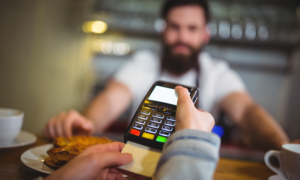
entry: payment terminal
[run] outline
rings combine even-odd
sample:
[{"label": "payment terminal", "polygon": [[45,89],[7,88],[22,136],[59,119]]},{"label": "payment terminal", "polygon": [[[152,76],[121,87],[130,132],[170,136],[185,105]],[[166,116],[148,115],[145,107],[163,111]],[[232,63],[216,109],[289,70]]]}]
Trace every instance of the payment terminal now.
[{"label": "payment terminal", "polygon": [[[124,138],[125,142],[129,141],[152,148],[159,150],[161,150],[164,144],[170,136],[175,130],[175,126],[176,120],[175,118],[177,105],[177,96],[175,93],[175,88],[179,84],[175,84],[161,81],[157,81],[152,86],[139,107],[134,116],[127,130]],[[194,104],[198,101],[198,88],[194,87],[182,86],[188,89],[191,98]]]}]

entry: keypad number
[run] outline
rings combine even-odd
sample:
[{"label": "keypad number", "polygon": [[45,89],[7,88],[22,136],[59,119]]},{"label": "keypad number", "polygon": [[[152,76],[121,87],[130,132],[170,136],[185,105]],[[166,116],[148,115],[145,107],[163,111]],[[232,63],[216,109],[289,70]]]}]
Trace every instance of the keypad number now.
[{"label": "keypad number", "polygon": [[166,131],[161,131],[160,130],[159,135],[167,137],[169,137],[171,133]]},{"label": "keypad number", "polygon": [[134,121],[137,123],[143,125],[145,124],[145,121],[140,119],[136,120],[138,121]]},{"label": "keypad number", "polygon": [[168,131],[172,131],[173,129],[173,127],[164,125],[163,127],[162,125],[162,130]]},{"label": "keypad number", "polygon": [[151,117],[150,120],[152,122],[159,123],[159,125],[162,121],[162,119],[158,119],[158,118]]},{"label": "keypad number", "polygon": [[149,127],[158,128],[159,128],[159,125],[154,123],[149,122],[148,125]]},{"label": "keypad number", "polygon": [[140,130],[144,129],[143,128],[143,126],[139,124],[134,124],[133,128]]},{"label": "keypad number", "polygon": [[138,115],[139,120],[140,119],[147,120],[148,116],[140,114],[141,115]]},{"label": "keypad number", "polygon": [[164,118],[164,115],[162,114],[157,113],[153,113],[153,115],[151,116],[162,119]]},{"label": "keypad number", "polygon": [[164,124],[170,126],[175,126],[175,122],[171,121],[165,121]]},{"label": "keypad number", "polygon": [[175,121],[175,117],[173,116],[167,116],[167,120]]},{"label": "keypad number", "polygon": [[141,113],[145,115],[150,115],[150,112],[145,110],[142,110]]},{"label": "keypad number", "polygon": [[152,128],[147,127],[146,126],[145,131],[153,134],[156,134],[157,130]]}]

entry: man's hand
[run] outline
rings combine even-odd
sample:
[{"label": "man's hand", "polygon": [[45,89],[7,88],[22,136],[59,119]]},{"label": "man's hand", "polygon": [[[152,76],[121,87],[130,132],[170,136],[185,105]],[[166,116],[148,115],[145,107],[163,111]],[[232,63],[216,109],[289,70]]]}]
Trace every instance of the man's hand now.
[{"label": "man's hand", "polygon": [[64,180],[96,180],[94,179],[101,180],[126,180],[118,171],[112,168],[126,164],[132,161],[132,155],[127,153],[120,153],[125,144],[124,143],[114,142],[116,143],[111,143],[92,146],[86,149],[73,159],[64,166],[46,178],[46,180],[55,180],[59,179]]},{"label": "man's hand", "polygon": [[247,92],[233,92],[222,99],[220,103],[220,109],[224,111],[234,123],[236,125],[240,128],[242,134],[241,138],[241,142],[245,145],[249,147],[255,148],[267,151],[272,149],[275,150],[280,150],[282,145],[289,142],[289,138],[288,137],[282,128],[270,114],[265,110],[257,104],[254,101],[251,97]]},{"label": "man's hand", "polygon": [[73,135],[91,135],[94,131],[94,126],[93,122],[87,119],[75,110],[72,110],[68,112],[62,112],[58,115],[49,120],[49,121],[45,127],[44,127],[43,131],[45,135],[48,139],[52,139],[56,137],[60,137],[64,136],[69,137]]},{"label": "man's hand", "polygon": [[191,99],[187,89],[183,87],[179,86],[178,85],[175,89],[175,90],[178,96],[177,110],[176,113],[176,127],[175,125],[176,131],[178,131],[184,129],[193,129],[207,132],[211,132],[212,129],[215,123],[214,119],[211,114],[208,113],[199,109],[196,109]]}]

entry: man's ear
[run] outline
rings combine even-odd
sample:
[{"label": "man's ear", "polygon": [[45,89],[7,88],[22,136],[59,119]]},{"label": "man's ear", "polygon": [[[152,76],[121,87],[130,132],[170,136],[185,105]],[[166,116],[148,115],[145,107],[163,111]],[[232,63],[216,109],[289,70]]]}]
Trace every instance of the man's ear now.
[{"label": "man's ear", "polygon": [[204,34],[204,43],[207,44],[208,44],[208,43],[210,40],[211,35],[210,30],[208,26],[206,26]]}]

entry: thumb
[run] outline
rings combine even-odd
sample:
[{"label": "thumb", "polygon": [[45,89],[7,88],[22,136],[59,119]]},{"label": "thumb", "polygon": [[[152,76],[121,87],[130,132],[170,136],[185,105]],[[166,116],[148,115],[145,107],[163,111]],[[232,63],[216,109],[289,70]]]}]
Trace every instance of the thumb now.
[{"label": "thumb", "polygon": [[99,154],[99,161],[102,162],[102,168],[105,168],[113,166],[119,166],[127,164],[133,160],[132,155],[128,153],[112,152],[105,152],[107,153],[103,153]]},{"label": "thumb", "polygon": [[177,86],[176,85],[175,90],[178,96],[177,106],[182,106],[183,104],[192,105],[193,105],[192,101],[190,97],[189,93],[187,89],[181,86]]},{"label": "thumb", "polygon": [[74,124],[75,127],[78,128],[79,128],[89,131],[93,129],[93,123],[89,120],[88,120],[83,117],[79,118],[77,118]]},{"label": "thumb", "polygon": [[82,124],[82,127],[86,130],[91,130],[93,127],[93,123],[89,120],[84,120]]}]

